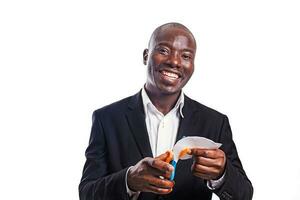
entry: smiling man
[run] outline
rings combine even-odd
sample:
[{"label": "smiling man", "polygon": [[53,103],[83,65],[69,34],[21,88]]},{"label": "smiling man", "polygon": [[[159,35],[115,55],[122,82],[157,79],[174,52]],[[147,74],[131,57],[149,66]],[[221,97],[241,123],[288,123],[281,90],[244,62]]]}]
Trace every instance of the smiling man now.
[{"label": "smiling man", "polygon": [[[153,32],[147,48],[143,53],[143,60],[147,68],[147,79],[143,88],[135,95],[109,105],[95,111],[93,115],[93,122],[89,145],[86,151],[86,161],[79,189],[80,199],[84,200],[117,199],[143,199],[147,200],[162,199],[199,199],[203,200],[211,199],[213,192],[223,200],[236,199],[244,200],[252,199],[253,190],[252,185],[243,169],[233,140],[228,118],[224,115],[191,99],[184,94],[182,89],[191,77],[194,71],[194,61],[196,50],[196,42],[192,33],[184,25],[177,23],[168,23],[159,27]],[[166,160],[168,155],[167,150],[171,150],[176,141],[186,136],[198,136],[205,137],[222,144],[221,149],[201,149],[197,148],[190,150],[194,158],[178,162],[174,181],[169,180],[171,174],[174,169]]]}]

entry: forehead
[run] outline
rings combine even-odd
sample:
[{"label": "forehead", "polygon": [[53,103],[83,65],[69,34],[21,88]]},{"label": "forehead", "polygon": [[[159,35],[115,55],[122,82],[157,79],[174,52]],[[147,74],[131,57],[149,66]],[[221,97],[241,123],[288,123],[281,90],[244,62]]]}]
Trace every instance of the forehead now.
[{"label": "forehead", "polygon": [[182,28],[172,27],[173,28],[167,27],[169,28],[163,28],[159,30],[155,33],[151,39],[150,43],[152,47],[154,47],[160,44],[165,44],[177,49],[187,49],[195,52],[196,48],[196,44],[194,38],[190,32]]}]

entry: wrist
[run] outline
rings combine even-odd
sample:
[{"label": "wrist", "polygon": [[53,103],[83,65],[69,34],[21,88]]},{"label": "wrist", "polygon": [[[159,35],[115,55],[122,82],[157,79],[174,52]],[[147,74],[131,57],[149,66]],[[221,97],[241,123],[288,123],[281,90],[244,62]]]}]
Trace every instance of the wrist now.
[{"label": "wrist", "polygon": [[135,166],[132,166],[128,168],[126,179],[127,181],[127,185],[128,189],[132,192],[137,192],[137,191],[134,187],[134,185],[132,181],[133,171],[133,167]]}]

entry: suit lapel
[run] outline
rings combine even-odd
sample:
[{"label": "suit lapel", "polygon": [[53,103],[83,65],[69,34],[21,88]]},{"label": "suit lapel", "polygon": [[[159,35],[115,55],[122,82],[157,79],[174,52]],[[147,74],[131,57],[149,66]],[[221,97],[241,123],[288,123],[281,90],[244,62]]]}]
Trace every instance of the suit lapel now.
[{"label": "suit lapel", "polygon": [[149,138],[145,122],[145,118],[143,105],[142,103],[141,92],[139,92],[139,93],[133,96],[130,101],[128,105],[127,119],[132,133],[139,150],[143,158],[144,157],[153,157],[149,140]]},{"label": "suit lapel", "polygon": [[[145,117],[143,105],[141,96],[141,92],[131,97],[128,107],[128,111],[126,115],[130,128],[134,138],[142,157],[153,157],[149,140],[149,138],[145,122]],[[183,114],[184,118],[181,118],[177,135],[176,142],[184,137],[189,135],[193,129],[194,126],[193,119],[195,109],[193,101],[186,96],[185,97],[185,101],[183,109]]]},{"label": "suit lapel", "polygon": [[183,110],[182,109],[184,118],[181,118],[177,135],[176,140],[176,142],[184,137],[188,136],[189,135],[191,130],[193,130],[194,123],[193,122],[194,111],[196,110],[194,106],[193,101],[186,96],[185,95]]}]

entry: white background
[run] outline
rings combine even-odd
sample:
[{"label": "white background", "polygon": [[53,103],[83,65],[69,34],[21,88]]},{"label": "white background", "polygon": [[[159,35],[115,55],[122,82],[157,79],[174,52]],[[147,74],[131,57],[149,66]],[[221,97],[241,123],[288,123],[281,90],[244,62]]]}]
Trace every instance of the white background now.
[{"label": "white background", "polygon": [[174,21],[181,22],[191,29],[198,43],[195,74],[184,90],[187,95],[229,116],[234,138],[245,169],[254,186],[254,199],[300,199],[299,123],[300,105],[299,87],[300,47],[300,7],[298,1],[269,1],[263,0],[241,1],[154,1],[71,1],[63,0],[41,1],[11,1],[0,2],[0,185],[0,198],[9,200],[14,199],[73,200],[78,199],[78,187],[85,159],[84,153],[89,137],[93,110],[135,93],[142,87],[146,76],[145,67],[142,63],[142,53],[154,28],[164,23]]}]

